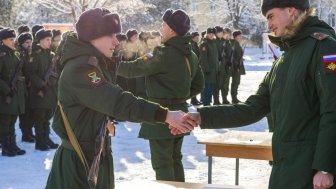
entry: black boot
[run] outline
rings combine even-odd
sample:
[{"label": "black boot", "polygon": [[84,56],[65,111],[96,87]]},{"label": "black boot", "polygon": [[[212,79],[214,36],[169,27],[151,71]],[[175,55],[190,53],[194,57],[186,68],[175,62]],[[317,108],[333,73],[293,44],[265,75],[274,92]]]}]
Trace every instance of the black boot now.
[{"label": "black boot", "polygon": [[14,157],[16,154],[15,150],[11,148],[11,143],[10,143],[11,141],[9,136],[5,136],[7,137],[3,137],[1,141],[2,149],[2,156]]},{"label": "black boot", "polygon": [[10,137],[12,149],[16,152],[16,155],[23,155],[27,152],[26,151],[19,148],[16,143],[16,135],[14,135]]},{"label": "black boot", "polygon": [[36,129],[36,135],[35,140],[36,138],[35,149],[38,150],[45,151],[49,149],[49,146],[47,145],[45,135],[43,131],[40,131],[40,129]]},{"label": "black boot", "polygon": [[50,140],[49,133],[46,137],[46,142],[47,146],[51,149],[57,149],[59,145],[59,144],[54,143],[51,139]]},{"label": "black boot", "polygon": [[234,104],[241,103],[241,101],[236,98],[238,97],[234,96],[232,98],[232,103]]},{"label": "black boot", "polygon": [[227,97],[223,97],[222,100],[223,98],[222,104],[230,104],[230,103],[227,99]]}]

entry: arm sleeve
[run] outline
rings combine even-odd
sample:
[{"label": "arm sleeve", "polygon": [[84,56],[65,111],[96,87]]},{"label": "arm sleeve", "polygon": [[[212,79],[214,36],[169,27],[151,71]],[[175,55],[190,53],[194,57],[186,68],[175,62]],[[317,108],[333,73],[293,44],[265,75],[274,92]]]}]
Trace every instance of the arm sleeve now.
[{"label": "arm sleeve", "polygon": [[258,121],[264,117],[270,110],[270,102],[269,104],[270,98],[269,93],[268,82],[269,74],[267,74],[262,82],[259,87],[255,95],[251,95],[246,101],[245,103],[240,103],[240,104],[220,106],[206,107],[198,108],[198,112],[200,112],[202,121],[201,126],[202,130],[207,128],[211,129],[228,128],[237,127],[247,125]]},{"label": "arm sleeve", "polygon": [[11,90],[7,83],[2,79],[1,78],[4,76],[1,76],[1,75],[3,71],[3,66],[4,62],[0,59],[0,89],[0,93],[6,95],[9,93],[10,93]]},{"label": "arm sleeve", "polygon": [[28,69],[27,67],[29,77],[33,85],[40,89],[43,88],[43,84],[44,82],[42,78],[37,74],[38,70],[38,67],[40,59],[39,59],[37,55],[35,55],[33,59],[33,61],[28,64]]},{"label": "arm sleeve", "polygon": [[191,84],[190,95],[191,97],[195,96],[203,91],[204,87],[204,83],[205,83],[203,72],[199,64],[195,64],[197,65],[197,71],[195,75],[192,79]]},{"label": "arm sleeve", "polygon": [[313,163],[312,168],[316,170],[325,171],[332,173],[336,176],[336,109],[336,89],[335,85],[336,81],[336,69],[332,72],[327,73],[326,68],[327,64],[323,60],[323,55],[336,55],[336,42],[331,40],[321,41],[321,49],[316,56],[316,62],[315,81],[320,103],[320,115],[319,130],[316,147],[314,159]]},{"label": "arm sleeve", "polygon": [[71,91],[71,96],[80,104],[94,110],[115,118],[129,120],[127,121],[140,122],[144,121],[151,122],[164,122],[165,117],[167,110],[159,105],[134,96],[131,93],[123,91],[120,87],[107,82],[97,68],[88,64],[82,64],[80,65],[73,66],[69,69],[65,69],[62,74],[61,78],[60,87],[69,91]]},{"label": "arm sleeve", "polygon": [[200,63],[202,70],[203,68],[203,71],[205,74],[210,72],[210,70],[208,60],[208,50],[206,44],[202,43],[204,44],[201,44],[200,48],[200,52],[199,65]]}]

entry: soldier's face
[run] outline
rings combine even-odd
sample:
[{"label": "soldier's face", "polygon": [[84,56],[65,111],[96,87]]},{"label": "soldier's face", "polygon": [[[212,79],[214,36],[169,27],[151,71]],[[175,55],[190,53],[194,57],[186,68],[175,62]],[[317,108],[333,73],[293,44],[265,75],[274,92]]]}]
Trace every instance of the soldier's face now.
[{"label": "soldier's face", "polygon": [[27,50],[28,49],[30,48],[32,44],[32,40],[27,40],[22,44],[21,45],[22,47]]},{"label": "soldier's face", "polygon": [[101,37],[90,41],[91,44],[105,56],[109,58],[111,58],[113,55],[113,53],[117,45],[119,45],[119,42],[116,36],[116,34],[111,34],[109,35],[103,36]]},{"label": "soldier's face", "polygon": [[16,48],[15,47],[15,38],[6,38],[8,39],[3,39],[2,41],[3,45],[4,45],[12,49]]},{"label": "soldier's face", "polygon": [[293,23],[296,9],[292,7],[287,7],[289,8],[274,8],[268,11],[267,11],[266,15],[268,27],[269,29],[275,36],[280,37],[284,36],[286,33],[286,28],[292,24]]},{"label": "soldier's face", "polygon": [[51,37],[47,37],[45,38],[40,40],[39,43],[41,47],[41,48],[46,49],[50,49],[52,38]]},{"label": "soldier's face", "polygon": [[193,41],[197,43],[199,42],[199,36],[196,36],[192,38]]},{"label": "soldier's face", "polygon": [[162,38],[161,37],[162,42],[166,42],[169,39],[175,35],[177,34],[170,28],[166,22],[163,22],[160,29],[161,36]]}]

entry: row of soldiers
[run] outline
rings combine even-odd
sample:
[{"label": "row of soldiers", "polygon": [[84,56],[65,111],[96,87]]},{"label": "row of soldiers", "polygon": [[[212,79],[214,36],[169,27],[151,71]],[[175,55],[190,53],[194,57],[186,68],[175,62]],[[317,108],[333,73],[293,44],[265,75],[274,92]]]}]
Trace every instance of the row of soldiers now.
[{"label": "row of soldiers", "polygon": [[[52,117],[57,103],[57,81],[58,75],[55,70],[54,52],[61,38],[61,31],[57,30],[46,30],[42,25],[36,25],[32,27],[32,33],[27,25],[18,27],[18,38],[14,29],[8,28],[0,28],[0,101],[0,135],[2,151],[2,155],[11,157],[25,154],[25,150],[18,147],[16,142],[15,127],[15,123],[18,117],[20,121],[20,128],[22,132],[22,141],[34,143],[37,150],[43,150],[54,149],[58,147],[49,137],[50,132],[49,121]],[[35,136],[31,129],[35,126]]]},{"label": "row of soldiers", "polygon": [[[239,30],[233,32],[228,28],[223,28],[219,26],[207,29],[206,31],[202,32],[201,40],[199,40],[200,36],[198,32],[191,33],[193,50],[199,58],[199,62],[203,70],[205,78],[205,88],[201,95],[201,100],[204,106],[208,106],[212,101],[213,96],[213,105],[227,104],[231,103],[226,99],[229,92],[229,88],[230,78],[232,78],[231,87],[231,95],[232,103],[238,103],[240,102],[237,97],[238,93],[238,87],[240,83],[240,77],[245,74],[245,71],[243,63],[243,57],[244,51],[241,44],[242,42],[242,32]],[[195,97],[191,100],[191,104],[198,105],[201,103]],[[220,91],[222,98],[222,102],[219,101]]]}]

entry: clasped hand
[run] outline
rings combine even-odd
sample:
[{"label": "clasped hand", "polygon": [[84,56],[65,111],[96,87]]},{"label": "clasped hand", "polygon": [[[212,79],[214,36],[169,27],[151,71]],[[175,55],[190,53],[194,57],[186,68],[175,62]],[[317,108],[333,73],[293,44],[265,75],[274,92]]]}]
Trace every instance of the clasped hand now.
[{"label": "clasped hand", "polygon": [[201,118],[199,113],[198,112],[194,113],[188,112],[190,113],[185,113],[181,111],[168,111],[166,119],[166,121],[169,125],[169,126],[171,133],[171,134],[176,135],[190,132],[191,131],[201,123]]}]

